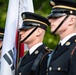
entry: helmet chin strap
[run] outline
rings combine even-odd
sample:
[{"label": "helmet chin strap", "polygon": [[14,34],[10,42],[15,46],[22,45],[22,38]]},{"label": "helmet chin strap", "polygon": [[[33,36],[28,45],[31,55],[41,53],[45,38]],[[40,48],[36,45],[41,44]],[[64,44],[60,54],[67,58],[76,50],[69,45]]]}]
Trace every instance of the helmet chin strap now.
[{"label": "helmet chin strap", "polygon": [[2,47],[2,45],[0,48],[1,51]]},{"label": "helmet chin strap", "polygon": [[40,26],[36,26],[26,37],[22,40],[21,39],[20,43],[24,42],[35,30]]},{"label": "helmet chin strap", "polygon": [[52,35],[55,34],[55,33],[60,27],[63,23],[69,16],[68,14],[63,20],[53,32],[51,32]]}]

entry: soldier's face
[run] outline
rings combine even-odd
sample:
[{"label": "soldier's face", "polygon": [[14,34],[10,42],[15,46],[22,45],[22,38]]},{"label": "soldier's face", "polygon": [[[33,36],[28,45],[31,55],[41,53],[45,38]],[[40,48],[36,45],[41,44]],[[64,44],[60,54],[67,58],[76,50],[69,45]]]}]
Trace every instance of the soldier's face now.
[{"label": "soldier's face", "polygon": [[[33,28],[29,29],[25,30],[27,29],[23,30],[21,30],[20,33],[20,38],[22,41],[25,37],[29,36],[27,35],[31,33],[30,32],[35,28]],[[35,32],[34,32],[23,42],[27,44],[28,44],[32,42],[33,40],[34,38],[35,40]]]},{"label": "soldier's face", "polygon": [[[51,32],[53,32],[63,20],[66,16],[61,16],[63,17],[55,18],[50,18],[49,20],[50,24]],[[66,20],[57,31],[56,34],[59,34],[63,32],[67,29],[68,25],[68,22]]]}]

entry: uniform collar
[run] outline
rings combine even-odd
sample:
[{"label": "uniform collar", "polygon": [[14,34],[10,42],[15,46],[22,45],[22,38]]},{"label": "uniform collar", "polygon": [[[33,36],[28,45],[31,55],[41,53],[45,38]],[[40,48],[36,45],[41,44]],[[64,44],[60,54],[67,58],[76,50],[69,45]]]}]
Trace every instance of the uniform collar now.
[{"label": "uniform collar", "polygon": [[38,47],[44,43],[41,42],[35,45],[31,48],[30,47],[29,53],[32,54],[36,49]]},{"label": "uniform collar", "polygon": [[67,40],[68,41],[72,36],[76,35],[76,33],[73,33],[67,36],[62,40],[60,40],[59,44],[60,42],[62,47],[63,46]]}]

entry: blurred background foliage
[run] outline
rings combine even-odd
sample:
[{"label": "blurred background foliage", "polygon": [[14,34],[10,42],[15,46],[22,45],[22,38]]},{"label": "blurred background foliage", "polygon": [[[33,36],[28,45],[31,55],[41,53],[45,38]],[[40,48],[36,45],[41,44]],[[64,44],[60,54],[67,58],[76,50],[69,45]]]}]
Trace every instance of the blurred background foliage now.
[{"label": "blurred background foliage", "polygon": [[[46,17],[50,14],[51,10],[50,3],[49,5],[49,0],[33,0],[34,8],[35,13],[39,14]],[[44,42],[48,47],[49,47],[53,49],[54,49],[57,44],[59,40],[59,39],[58,35],[51,35],[50,29],[48,26],[47,31],[45,35]],[[0,27],[5,27],[6,17],[7,13],[8,3],[9,0],[0,0]],[[11,10],[11,12],[12,12],[12,11]]]}]

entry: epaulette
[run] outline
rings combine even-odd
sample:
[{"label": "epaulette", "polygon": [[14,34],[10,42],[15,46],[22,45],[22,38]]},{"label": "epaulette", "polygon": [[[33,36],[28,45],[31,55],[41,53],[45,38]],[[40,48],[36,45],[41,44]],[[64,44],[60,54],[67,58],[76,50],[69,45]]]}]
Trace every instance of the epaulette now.
[{"label": "epaulette", "polygon": [[52,52],[53,50],[46,46],[44,47],[45,51],[46,52]]},{"label": "epaulette", "polygon": [[42,57],[40,63],[40,65],[45,56],[53,51],[53,50],[49,48],[46,46],[45,45],[44,50],[45,53]]}]

